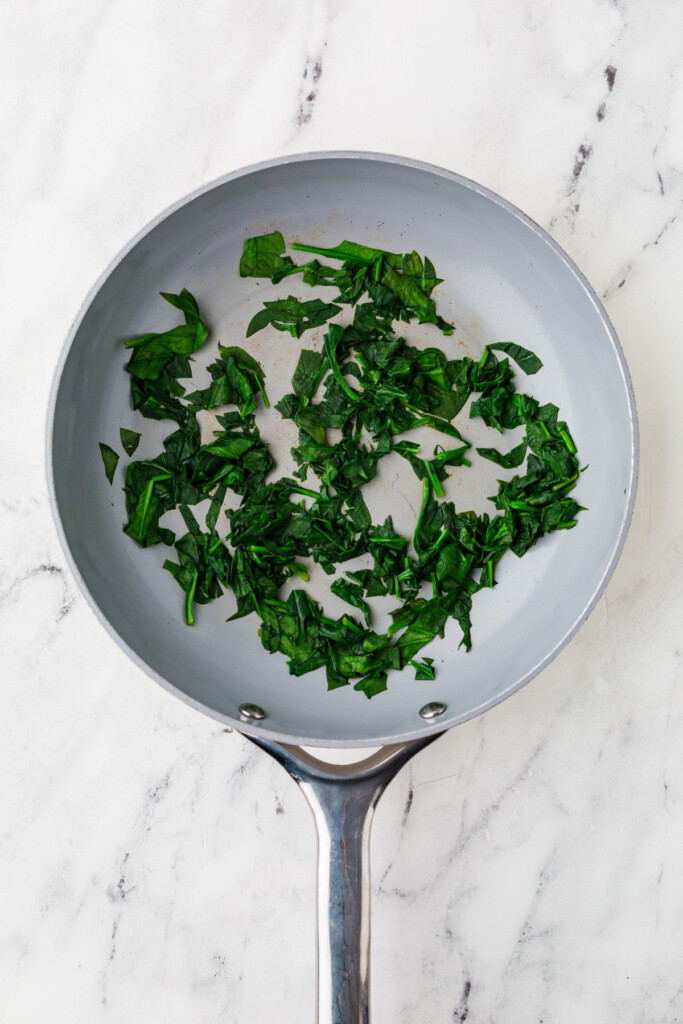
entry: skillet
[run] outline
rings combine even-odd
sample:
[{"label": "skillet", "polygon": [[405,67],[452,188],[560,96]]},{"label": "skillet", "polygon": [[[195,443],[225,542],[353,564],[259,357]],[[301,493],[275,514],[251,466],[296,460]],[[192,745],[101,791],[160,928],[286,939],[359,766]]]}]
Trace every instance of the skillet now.
[{"label": "skillet", "polygon": [[[368,153],[328,152],[285,157],[233,172],[185,197],[143,229],[111,264],[87,298],[71,330],[57,368],[48,415],[48,478],[53,511],[68,563],[96,616],[132,659],[171,693],[248,737],[279,760],[300,785],[313,808],[319,835],[319,913],[318,1020],[323,1024],[360,1024],[369,1020],[369,832],[373,809],[386,785],[408,759],[444,731],[486,710],[515,692],[553,659],[585,620],[607,584],[623,546],[635,495],[638,443],[634,397],[621,346],[596,294],[566,254],[524,214],[488,190],[451,172],[413,160]],[[330,247],[347,238],[393,251],[416,250],[429,256],[445,281],[436,295],[438,312],[457,325],[452,340],[436,335],[426,341],[454,354],[478,356],[487,342],[512,340],[531,348],[544,362],[543,372],[523,383],[524,391],[557,404],[570,425],[583,465],[590,465],[573,495],[586,508],[576,529],[548,536],[523,558],[500,563],[499,586],[474,598],[472,652],[461,651],[455,625],[427,651],[438,667],[435,681],[416,683],[410,672],[397,673],[387,692],[370,701],[349,687],[327,693],[323,669],[299,679],[289,676],[284,658],[263,651],[252,616],[224,625],[232,609],[230,595],[202,609],[192,630],[183,625],[178,586],[162,568],[158,549],[139,549],[122,531],[124,504],[120,475],[111,489],[102,470],[97,441],[116,445],[121,424],[144,431],[137,458],[155,454],[172,425],[143,419],[131,411],[122,339],[175,322],[157,294],[190,288],[223,344],[244,344],[245,326],[263,301],[297,287],[239,280],[237,267],[245,238],[278,228],[286,238]],[[286,336],[265,332],[253,351],[263,364],[274,401],[287,391],[300,346]],[[374,520],[389,513],[408,532],[416,501],[407,477],[397,482],[393,471],[378,476],[371,506]],[[458,506],[482,510],[498,468],[463,474],[451,493]],[[285,422],[271,411],[261,428],[279,462],[296,441]],[[381,748],[354,765],[332,765],[301,747]]]}]

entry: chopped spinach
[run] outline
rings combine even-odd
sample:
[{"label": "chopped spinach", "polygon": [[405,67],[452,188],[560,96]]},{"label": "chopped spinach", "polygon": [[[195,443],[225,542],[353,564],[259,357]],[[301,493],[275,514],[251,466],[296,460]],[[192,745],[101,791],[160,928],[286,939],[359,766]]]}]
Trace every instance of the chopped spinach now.
[{"label": "chopped spinach", "polygon": [[[397,321],[433,324],[447,336],[454,328],[437,313],[432,294],[440,280],[431,262],[415,253],[398,254],[348,241],[331,248],[294,243],[291,250],[311,253],[317,258],[299,265],[288,255],[282,233],[276,231],[246,240],[239,268],[241,277],[267,277],[274,283],[301,272],[303,285],[336,287],[340,292],[333,302],[288,297],[265,302],[248,324],[247,337],[269,326],[299,339],[305,331],[325,325],[321,351],[301,348],[289,393],[276,402],[276,409],[299,429],[298,443],[291,451],[297,467],[293,478],[270,479],[275,464],[255,422],[259,401],[268,406],[263,367],[242,347],[218,345],[218,357],[209,365],[210,385],[187,394],[179,379],[192,377],[191,358],[210,334],[190,291],[161,296],[182,312],[186,323],[165,332],[128,340],[132,406],[145,417],[175,422],[156,458],[131,460],[125,475],[126,532],[142,547],[163,543],[175,551],[163,564],[184,592],[184,620],[192,626],[197,608],[231,589],[237,602],[233,619],[256,613],[265,650],[284,654],[294,677],[325,667],[329,689],[350,685],[370,699],[387,688],[389,671],[412,666],[417,681],[435,679],[434,659],[417,655],[454,620],[459,624],[465,649],[471,648],[471,600],[479,590],[496,586],[495,567],[508,550],[520,557],[546,533],[575,527],[581,506],[569,496],[580,475],[575,443],[556,406],[516,391],[511,359],[528,375],[543,367],[537,356],[514,342],[489,343],[478,360],[448,357],[440,348],[411,346],[392,329]],[[499,482],[492,513],[457,510],[442,487],[450,474],[471,467],[472,448],[453,421],[473,395],[469,413],[500,432],[523,427],[523,439],[506,454],[493,447],[476,449],[477,454],[509,470],[526,465],[520,474]],[[390,516],[381,524],[373,523],[361,489],[376,476],[380,460],[392,451],[408,461],[422,485],[422,499],[411,539],[399,534]],[[312,559],[332,578],[330,590],[351,608],[333,619],[300,586],[281,597],[287,580],[308,581],[304,559]],[[424,425],[452,438],[448,448],[436,443],[431,456],[403,434]],[[373,631],[370,601],[382,595],[395,603],[387,633]],[[202,444],[197,413],[222,408],[212,440]],[[179,539],[162,521],[163,515],[177,509],[187,530]],[[120,457],[108,445],[99,446],[110,483]],[[135,453],[141,434],[121,427],[121,442],[128,457]],[[344,564],[361,555],[369,556],[370,567],[343,572]],[[335,322],[342,303],[353,307],[352,322]],[[191,509],[208,499],[204,528]],[[240,498],[221,515],[229,491]],[[341,262],[341,267],[320,263],[317,256]]]}]

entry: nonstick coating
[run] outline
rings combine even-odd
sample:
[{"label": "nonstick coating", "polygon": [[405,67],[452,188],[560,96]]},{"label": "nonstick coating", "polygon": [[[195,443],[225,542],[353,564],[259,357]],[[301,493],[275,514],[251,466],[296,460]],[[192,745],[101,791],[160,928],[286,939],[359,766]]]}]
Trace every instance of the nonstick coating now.
[{"label": "nonstick coating", "polygon": [[[621,550],[634,498],[637,455],[637,426],[631,385],[618,340],[594,292],[565,254],[530,219],[489,191],[452,173],[414,161],[370,154],[326,153],[291,157],[238,171],[182,200],[134,239],[95,286],[70,333],[56,378],[48,427],[50,489],[61,537],[75,576],[102,622],[133,659],[169,690],[222,722],[275,739],[330,746],[368,746],[438,732],[480,713],[518,689],[550,661],[583,622],[605,586]],[[295,278],[278,285],[239,278],[237,269],[244,238],[277,228],[289,239],[333,246],[346,237],[395,251],[415,249],[429,256],[445,281],[436,294],[438,308],[458,329],[449,340],[429,326],[408,333],[422,345],[440,345],[453,354],[478,356],[486,342],[514,340],[533,349],[544,361],[544,370],[530,379],[519,373],[518,388],[559,405],[572,430],[585,471],[574,496],[586,508],[576,529],[546,537],[522,560],[508,554],[500,565],[499,585],[474,597],[472,651],[458,649],[461,633],[455,622],[425,653],[435,658],[437,680],[416,683],[411,669],[392,676],[388,691],[370,701],[350,687],[327,693],[323,669],[300,679],[289,676],[284,657],[263,651],[253,616],[225,624],[235,605],[231,594],[199,610],[194,628],[182,622],[182,594],[172,577],[160,568],[167,549],[141,549],[124,534],[123,459],[112,488],[105,479],[97,442],[120,449],[119,428],[123,424],[145,432],[139,455],[153,455],[174,424],[149,422],[131,411],[122,339],[176,322],[176,313],[158,298],[159,291],[192,290],[218,338],[225,344],[244,344],[244,327],[265,297],[313,294]],[[253,349],[265,368],[272,402],[286,392],[300,345],[287,335],[267,330]],[[499,468],[460,472],[447,491],[459,507],[483,510]],[[395,485],[395,463],[388,474],[380,472],[377,510],[401,516],[419,504],[419,482]],[[273,413],[263,421],[263,431],[283,458],[297,436]],[[246,700],[264,707],[268,717],[258,725],[240,720],[238,708]],[[417,710],[432,699],[446,702],[447,712],[428,725]],[[487,443],[508,450],[517,436],[492,434]],[[465,418],[457,422],[467,437],[476,427]]]}]

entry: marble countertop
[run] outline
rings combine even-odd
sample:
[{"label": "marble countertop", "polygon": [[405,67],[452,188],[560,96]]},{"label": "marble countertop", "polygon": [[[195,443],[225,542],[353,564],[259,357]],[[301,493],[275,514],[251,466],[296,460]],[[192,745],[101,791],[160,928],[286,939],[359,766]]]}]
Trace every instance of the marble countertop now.
[{"label": "marble countertop", "polygon": [[4,332],[0,464],[0,638],[3,708],[0,718],[0,1022],[11,1024],[314,1023],[314,827],[303,797],[281,769],[240,737],[181,704],[148,680],[108,638],[74,585],[51,522],[44,472],[44,412],[53,371],[67,330],[89,287],[126,241],[165,206],[213,177],[260,159],[304,150],[363,149],[408,155],[445,166],[484,184],[521,207],[566,248],[601,296],[619,335],[633,376],[642,434],[641,480],[631,531],[614,577],[590,620],[552,665],[511,700],[439,739],[396,778],[379,806],[373,830],[373,1021],[377,1024],[574,1024],[672,1024],[683,1019],[681,964],[683,801],[683,495],[680,309],[683,264],[683,6],[664,0],[618,0],[426,1],[256,0],[249,3],[7,1],[3,7],[1,269]]}]

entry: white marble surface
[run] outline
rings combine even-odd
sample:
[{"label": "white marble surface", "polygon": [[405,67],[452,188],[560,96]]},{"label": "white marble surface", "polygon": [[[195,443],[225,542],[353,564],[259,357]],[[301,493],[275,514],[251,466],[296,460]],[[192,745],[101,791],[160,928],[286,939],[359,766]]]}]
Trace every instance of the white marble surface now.
[{"label": "white marble surface", "polygon": [[106,636],[71,580],[51,522],[43,468],[44,408],[64,334],[90,285],[127,239],[166,204],[228,169],[283,153],[326,148],[372,149],[415,156],[469,175],[521,206],[566,248],[601,295],[620,335],[634,380],[642,430],[642,478],[631,532],[616,575],[590,621],[552,666],[510,701],[442,738],[396,780],[381,803],[374,826],[373,1019],[377,1024],[571,1024],[672,1024],[683,1019],[681,964],[683,905],[683,525],[681,292],[683,265],[683,6],[670,0],[524,0],[520,2],[307,0],[199,3],[153,0],[4,0],[3,23],[0,282],[3,298],[0,590],[2,677],[0,735],[0,1020],[5,1024],[314,1022],[314,832],[301,794],[274,763],[147,681]]}]

